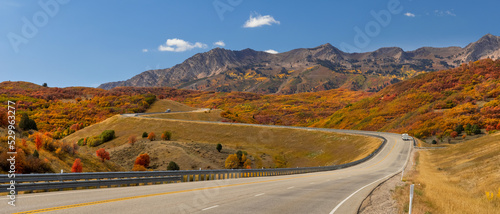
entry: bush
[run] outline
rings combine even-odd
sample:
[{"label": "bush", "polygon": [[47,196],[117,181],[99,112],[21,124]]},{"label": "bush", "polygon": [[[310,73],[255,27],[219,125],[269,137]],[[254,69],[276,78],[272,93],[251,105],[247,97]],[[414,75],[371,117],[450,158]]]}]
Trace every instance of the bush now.
[{"label": "bush", "polygon": [[171,161],[170,162],[167,167],[167,170],[180,170],[180,168],[175,162]]},{"label": "bush", "polygon": [[34,150],[33,155],[33,157],[38,158],[39,158],[39,152],[36,150]]},{"label": "bush", "polygon": [[104,143],[99,136],[93,136],[95,137],[91,137],[87,138],[87,143],[89,147],[95,147],[100,145]]},{"label": "bush", "polygon": [[96,155],[100,158],[103,163],[104,161],[105,160],[110,160],[110,156],[109,152],[105,151],[105,149],[103,148],[101,148],[96,151]]},{"label": "bush", "polygon": [[219,142],[216,147],[216,148],[218,151],[219,153],[221,151],[222,147],[222,146]]},{"label": "bush", "polygon": [[437,141],[436,140],[432,140],[432,144],[437,144]]},{"label": "bush", "polygon": [[137,140],[135,135],[130,135],[128,139],[128,143],[132,145],[134,145],[134,144],[136,141]]},{"label": "bush", "polygon": [[239,160],[236,154],[233,154],[229,155],[225,161],[225,168],[228,169],[233,169],[238,168],[239,162]]},{"label": "bush", "polygon": [[166,131],[162,134],[161,138],[164,140],[168,140],[166,141],[171,140],[171,137],[172,133],[168,131]]},{"label": "bush", "polygon": [[455,130],[459,136],[462,132],[463,130],[464,132],[464,128],[463,125],[459,124],[458,124],[455,129]]},{"label": "bush", "polygon": [[472,131],[472,126],[469,122],[464,129],[464,131],[465,131],[467,135],[471,135]]},{"label": "bush", "polygon": [[100,138],[102,140],[102,144],[103,143],[107,142],[115,138],[115,134],[114,130],[106,130],[101,133]]},{"label": "bush", "polygon": [[147,138],[148,137],[148,133],[147,132],[143,132],[142,137],[143,138]]},{"label": "bush", "polygon": [[474,125],[473,125],[471,130],[473,134],[481,134],[481,131],[478,125],[476,124]]},{"label": "bush", "polygon": [[29,130],[38,130],[37,127],[37,125],[35,121],[29,118],[28,114],[24,113],[23,112],[19,126],[20,128],[26,131]]},{"label": "bush", "polygon": [[157,138],[156,137],[154,132],[151,132],[148,136],[147,138],[151,141],[153,141]]},{"label": "bush", "polygon": [[457,131],[453,131],[450,135],[451,138],[454,138],[458,136],[458,135]]},{"label": "bush", "polygon": [[146,168],[142,165],[135,164],[132,169],[132,171],[146,171]]},{"label": "bush", "polygon": [[134,165],[141,165],[145,167],[148,167],[150,163],[150,158],[148,154],[146,153],[142,153],[144,154],[140,154],[136,159],[134,163]]},{"label": "bush", "polygon": [[71,172],[82,172],[82,167],[83,169],[81,161],[78,157],[77,159],[75,159],[74,163],[71,169]]},{"label": "bush", "polygon": [[85,146],[84,141],[86,139],[82,138],[78,140],[77,144],[80,146],[84,146],[84,144]]},{"label": "bush", "polygon": [[154,103],[156,100],[156,96],[153,94],[150,94],[146,95],[145,101],[150,105]]},{"label": "bush", "polygon": [[251,167],[252,163],[250,159],[246,159],[246,160],[243,165],[244,168],[247,169],[251,169]]}]

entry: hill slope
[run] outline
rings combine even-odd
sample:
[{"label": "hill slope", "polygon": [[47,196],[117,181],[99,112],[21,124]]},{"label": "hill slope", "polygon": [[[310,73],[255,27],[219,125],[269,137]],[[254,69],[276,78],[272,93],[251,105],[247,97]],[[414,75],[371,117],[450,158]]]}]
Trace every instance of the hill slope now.
[{"label": "hill slope", "polygon": [[488,34],[477,41],[470,44],[464,48],[457,47],[439,48],[424,47],[413,51],[406,52],[397,47],[381,48],[373,52],[359,53],[345,53],[329,44],[322,45],[314,48],[303,48],[277,54],[270,54],[265,52],[248,49],[237,51],[216,48],[204,53],[197,54],[181,63],[170,68],[146,71],[133,77],[129,80],[102,84],[98,88],[109,89],[120,86],[166,86],[180,88],[227,92],[232,91],[239,91],[290,94],[302,92],[319,91],[337,88],[346,88],[356,90],[377,91],[388,85],[414,76],[422,72],[433,71],[452,68],[466,62],[487,58],[497,59],[500,55],[500,37]]},{"label": "hill slope", "polygon": [[[444,149],[424,151],[419,151],[419,158],[417,160],[416,172],[410,173],[407,178],[410,182],[415,184],[415,191],[414,210],[418,213],[423,213],[427,211],[434,213],[452,214],[471,213],[497,213],[500,209],[500,162],[500,134],[494,134],[464,143],[450,146]],[[398,197],[400,200],[401,211],[408,203],[408,188],[397,190]],[[487,191],[491,194],[490,199],[485,195]],[[443,197],[443,195],[449,195],[454,197]]]},{"label": "hill slope", "polygon": [[[223,162],[229,153],[233,153],[237,150],[246,150],[253,161],[253,167],[269,167],[284,166],[295,167],[339,164],[353,161],[366,156],[380,145],[380,140],[366,137],[325,132],[276,128],[243,126],[236,124],[214,124],[192,121],[182,121],[136,117],[128,117],[117,115],[97,124],[90,126],[78,131],[64,139],[69,142],[74,142],[83,137],[94,136],[108,129],[115,130],[117,138],[98,147],[93,148],[81,147],[80,152],[94,154],[98,148],[106,148],[111,154],[111,161],[127,169],[131,169],[135,157],[142,152],[149,152],[152,160],[151,165],[156,169],[164,169],[169,161],[176,161],[182,169],[213,168],[223,168]],[[129,135],[135,135],[139,139],[143,132],[153,132],[159,135],[165,130],[172,131],[172,141],[153,141],[141,140],[132,146],[127,143]],[[222,143],[224,152],[220,155],[215,148],[217,143]]]},{"label": "hill slope", "polygon": [[458,68],[420,75],[416,77],[390,86],[371,97],[352,104],[336,112],[329,117],[315,124],[316,127],[325,127],[350,129],[408,132],[417,137],[437,136],[441,138],[450,135],[457,125],[476,124],[481,128],[489,130],[500,129],[498,125],[500,121],[500,60],[485,59],[467,64],[463,64]]}]

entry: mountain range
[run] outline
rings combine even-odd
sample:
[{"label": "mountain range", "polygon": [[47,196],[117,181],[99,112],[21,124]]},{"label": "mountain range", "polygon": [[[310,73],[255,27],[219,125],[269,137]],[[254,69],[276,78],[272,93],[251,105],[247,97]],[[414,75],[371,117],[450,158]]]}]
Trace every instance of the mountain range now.
[{"label": "mountain range", "polygon": [[107,89],[123,86],[150,87],[169,87],[223,92],[236,91],[244,91],[270,94],[274,93],[283,94],[318,91],[340,88],[345,88],[353,90],[378,91],[389,85],[412,77],[422,73],[457,67],[463,63],[486,58],[500,59],[500,37],[488,34],[464,47],[446,47],[442,48],[424,47],[411,51],[406,51],[398,47],[391,47],[381,48],[372,52],[358,53],[346,53],[329,44],[325,44],[314,48],[302,48],[276,54],[246,49],[238,51],[216,48],[204,53],[198,53],[181,63],[169,68],[144,71],[128,80],[101,84],[98,88]]}]

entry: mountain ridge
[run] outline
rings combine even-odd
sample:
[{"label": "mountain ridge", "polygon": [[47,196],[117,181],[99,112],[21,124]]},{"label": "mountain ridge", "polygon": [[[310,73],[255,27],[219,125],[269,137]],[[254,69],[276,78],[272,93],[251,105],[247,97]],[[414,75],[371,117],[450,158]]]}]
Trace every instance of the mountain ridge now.
[{"label": "mountain ridge", "polygon": [[486,58],[500,58],[500,37],[487,34],[477,41],[473,42],[462,48],[455,46],[438,48],[434,47],[422,47],[412,51],[405,51],[399,47],[383,47],[371,52],[357,53],[346,53],[328,43],[312,48],[300,48],[277,54],[272,54],[247,48],[237,51],[220,48],[215,48],[203,53],[197,53],[183,62],[170,68],[144,71],[128,80],[101,84],[98,88],[109,89],[122,86],[160,87],[165,86],[177,88],[213,91],[243,91],[265,93],[291,94],[295,93],[326,90],[336,88],[346,88],[356,90],[377,91],[386,86],[424,72],[434,71],[456,67],[463,63]]}]

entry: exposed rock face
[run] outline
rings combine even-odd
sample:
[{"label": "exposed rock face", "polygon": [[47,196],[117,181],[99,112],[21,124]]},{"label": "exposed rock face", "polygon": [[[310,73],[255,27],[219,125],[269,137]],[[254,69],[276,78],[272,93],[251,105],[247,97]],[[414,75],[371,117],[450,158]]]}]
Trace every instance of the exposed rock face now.
[{"label": "exposed rock face", "polygon": [[102,84],[99,88],[109,89],[120,86],[165,86],[190,89],[222,91],[243,91],[267,93],[281,93],[286,94],[302,92],[326,90],[340,87],[359,90],[377,91],[389,84],[408,78],[423,72],[433,71],[455,67],[463,63],[490,57],[495,59],[500,57],[500,37],[488,34],[476,42],[469,44],[465,48],[457,47],[438,48],[424,47],[406,53],[403,49],[396,47],[381,48],[373,52],[359,53],[345,53],[330,44],[326,44],[313,48],[303,48],[277,54],[270,54],[265,52],[248,49],[238,51],[216,48],[204,53],[196,54],[182,63],[166,69],[150,70],[137,75],[129,80]]}]

